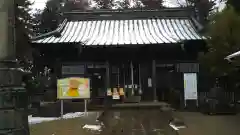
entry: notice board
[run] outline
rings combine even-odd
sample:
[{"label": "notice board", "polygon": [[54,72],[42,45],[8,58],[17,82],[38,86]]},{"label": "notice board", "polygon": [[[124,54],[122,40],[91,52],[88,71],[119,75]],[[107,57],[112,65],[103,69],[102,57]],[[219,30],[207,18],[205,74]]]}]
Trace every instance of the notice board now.
[{"label": "notice board", "polygon": [[187,100],[196,100],[198,99],[197,84],[197,74],[195,73],[184,73],[184,99]]},{"label": "notice board", "polygon": [[89,99],[90,97],[90,79],[88,78],[71,77],[69,78],[58,79],[57,84],[57,93],[58,99]]}]

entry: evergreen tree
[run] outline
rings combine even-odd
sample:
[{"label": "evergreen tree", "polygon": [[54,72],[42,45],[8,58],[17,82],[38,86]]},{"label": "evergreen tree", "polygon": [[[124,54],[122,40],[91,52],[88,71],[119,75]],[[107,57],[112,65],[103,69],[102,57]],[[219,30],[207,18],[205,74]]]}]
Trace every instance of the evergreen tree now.
[{"label": "evergreen tree", "polygon": [[232,8],[233,6],[235,10],[239,13],[240,13],[240,0],[227,0],[227,4],[232,6]]},{"label": "evergreen tree", "polygon": [[84,10],[89,8],[87,1],[82,2],[82,1],[79,2],[75,1],[53,0],[49,0],[46,4],[46,6],[42,12],[39,12],[34,14],[35,24],[36,24],[34,28],[35,28],[35,32],[37,35],[42,34],[56,30],[59,25],[60,24],[61,24],[64,18],[62,17],[62,13],[67,11],[67,12],[75,10]]},{"label": "evergreen tree", "polygon": [[41,18],[42,11],[40,10],[36,10],[36,12],[32,13],[33,19],[33,23],[34,21],[33,26],[33,37],[35,37],[41,34],[40,26]]},{"label": "evergreen tree", "polygon": [[130,5],[129,0],[126,0],[122,1],[118,1],[113,3],[113,5],[115,8],[116,9],[126,9],[130,8]]},{"label": "evergreen tree", "polygon": [[195,7],[196,13],[197,11],[197,16],[199,20],[202,24],[206,24],[208,22],[208,18],[211,12],[212,11],[215,4],[216,0],[187,0],[187,5],[190,6]]},{"label": "evergreen tree", "polygon": [[[211,22],[208,28],[207,37],[211,37],[207,39],[208,47],[208,51],[204,55],[200,55],[200,61],[205,68],[207,69],[216,76],[237,76],[235,75],[239,73],[238,72],[235,67],[228,63],[227,60],[224,60],[225,57],[235,52],[240,50],[240,42],[239,38],[240,32],[240,16],[235,12],[233,8],[229,7],[230,8],[225,8],[222,12],[218,13],[212,18],[210,22]],[[233,62],[234,65],[239,65],[240,63],[239,59]]]},{"label": "evergreen tree", "polygon": [[213,10],[213,6],[215,5],[215,0],[211,1],[213,0],[187,0],[188,6],[189,6],[195,7],[195,9],[197,12],[197,17],[198,17],[200,22],[203,24],[205,24],[207,21],[211,11]]},{"label": "evergreen tree", "polygon": [[94,8],[99,9],[112,9],[114,0],[96,0],[95,1],[97,4],[98,5]]},{"label": "evergreen tree", "polygon": [[144,8],[149,9],[158,9],[163,7],[163,0],[141,0],[141,1],[144,6]]},{"label": "evergreen tree", "polygon": [[39,27],[38,29],[40,33],[45,33],[55,30],[58,26],[60,22],[61,24],[61,0],[49,0],[46,4],[46,6],[40,16],[37,17],[41,20],[40,21],[38,27]]},{"label": "evergreen tree", "polygon": [[64,2],[66,3],[65,4],[64,8],[66,11],[79,10],[86,10],[90,8],[89,5],[88,0],[74,1],[76,0],[68,0]]},{"label": "evergreen tree", "polygon": [[136,0],[132,2],[134,3],[133,7],[130,8],[140,9],[144,7],[143,2],[142,4],[141,0]]},{"label": "evergreen tree", "polygon": [[[93,8],[98,9],[127,9],[132,8],[137,9],[135,8],[140,8],[144,7],[144,6],[141,0],[118,0],[120,1],[116,0],[95,0],[95,1],[97,4],[97,6]],[[130,4],[130,2],[132,3],[134,4]]]},{"label": "evergreen tree", "polygon": [[15,7],[15,24],[16,48],[16,53],[17,57],[20,57],[26,55],[27,51],[31,48],[29,44],[29,40],[33,33],[32,27],[34,22],[33,21],[32,17],[30,14],[30,6],[33,4],[26,0],[15,0]]}]

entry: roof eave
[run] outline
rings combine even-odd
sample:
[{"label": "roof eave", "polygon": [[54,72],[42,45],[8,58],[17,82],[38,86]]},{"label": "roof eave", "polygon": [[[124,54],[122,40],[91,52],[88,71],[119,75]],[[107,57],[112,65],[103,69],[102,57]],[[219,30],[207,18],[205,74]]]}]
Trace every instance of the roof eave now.
[{"label": "roof eave", "polygon": [[65,19],[59,26],[56,30],[43,34],[39,35],[40,36],[33,37],[32,36],[31,41],[34,41],[44,38],[54,35],[59,36],[60,33],[61,35],[61,32],[66,24],[67,23],[67,19]]}]

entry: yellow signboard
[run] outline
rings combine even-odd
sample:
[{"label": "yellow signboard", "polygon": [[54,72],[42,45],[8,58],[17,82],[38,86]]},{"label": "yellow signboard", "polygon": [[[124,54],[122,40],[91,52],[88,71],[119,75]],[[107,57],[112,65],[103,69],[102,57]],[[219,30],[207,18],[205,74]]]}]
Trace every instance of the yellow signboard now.
[{"label": "yellow signboard", "polygon": [[59,79],[57,82],[57,95],[58,99],[85,99],[90,98],[90,80],[88,78],[70,77],[71,78],[67,78]]},{"label": "yellow signboard", "polygon": [[125,95],[124,90],[123,88],[119,88],[119,94],[120,96],[124,96]]}]

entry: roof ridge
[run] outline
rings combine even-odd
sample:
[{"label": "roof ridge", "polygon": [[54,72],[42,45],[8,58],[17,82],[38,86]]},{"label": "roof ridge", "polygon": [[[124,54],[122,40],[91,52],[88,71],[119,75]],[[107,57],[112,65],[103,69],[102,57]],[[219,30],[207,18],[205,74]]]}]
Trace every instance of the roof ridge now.
[{"label": "roof ridge", "polygon": [[64,19],[64,20],[59,26],[57,29],[47,33],[42,34],[38,36],[32,37],[31,40],[33,41],[41,39],[52,35],[56,34],[57,37],[60,33],[61,35],[61,32],[65,26],[67,22],[67,19]]},{"label": "roof ridge", "polygon": [[154,12],[168,11],[172,11],[176,12],[177,11],[182,11],[191,10],[194,8],[190,7],[178,7],[176,8],[169,8],[153,9],[145,9],[139,8],[141,9],[99,9],[95,10],[97,9],[91,10],[76,10],[68,12],[64,12],[64,14],[85,14],[92,13],[90,14],[95,13],[121,13],[136,12],[152,12],[156,11]]},{"label": "roof ridge", "polygon": [[172,8],[154,9],[133,9],[115,10],[97,10],[79,11],[65,12],[63,16],[69,20],[89,20],[96,19],[100,20],[109,19],[124,19],[143,18],[147,18],[155,16],[170,17],[184,17],[188,16],[189,17],[194,14],[194,9],[193,11],[191,7],[186,7],[188,8]]}]

